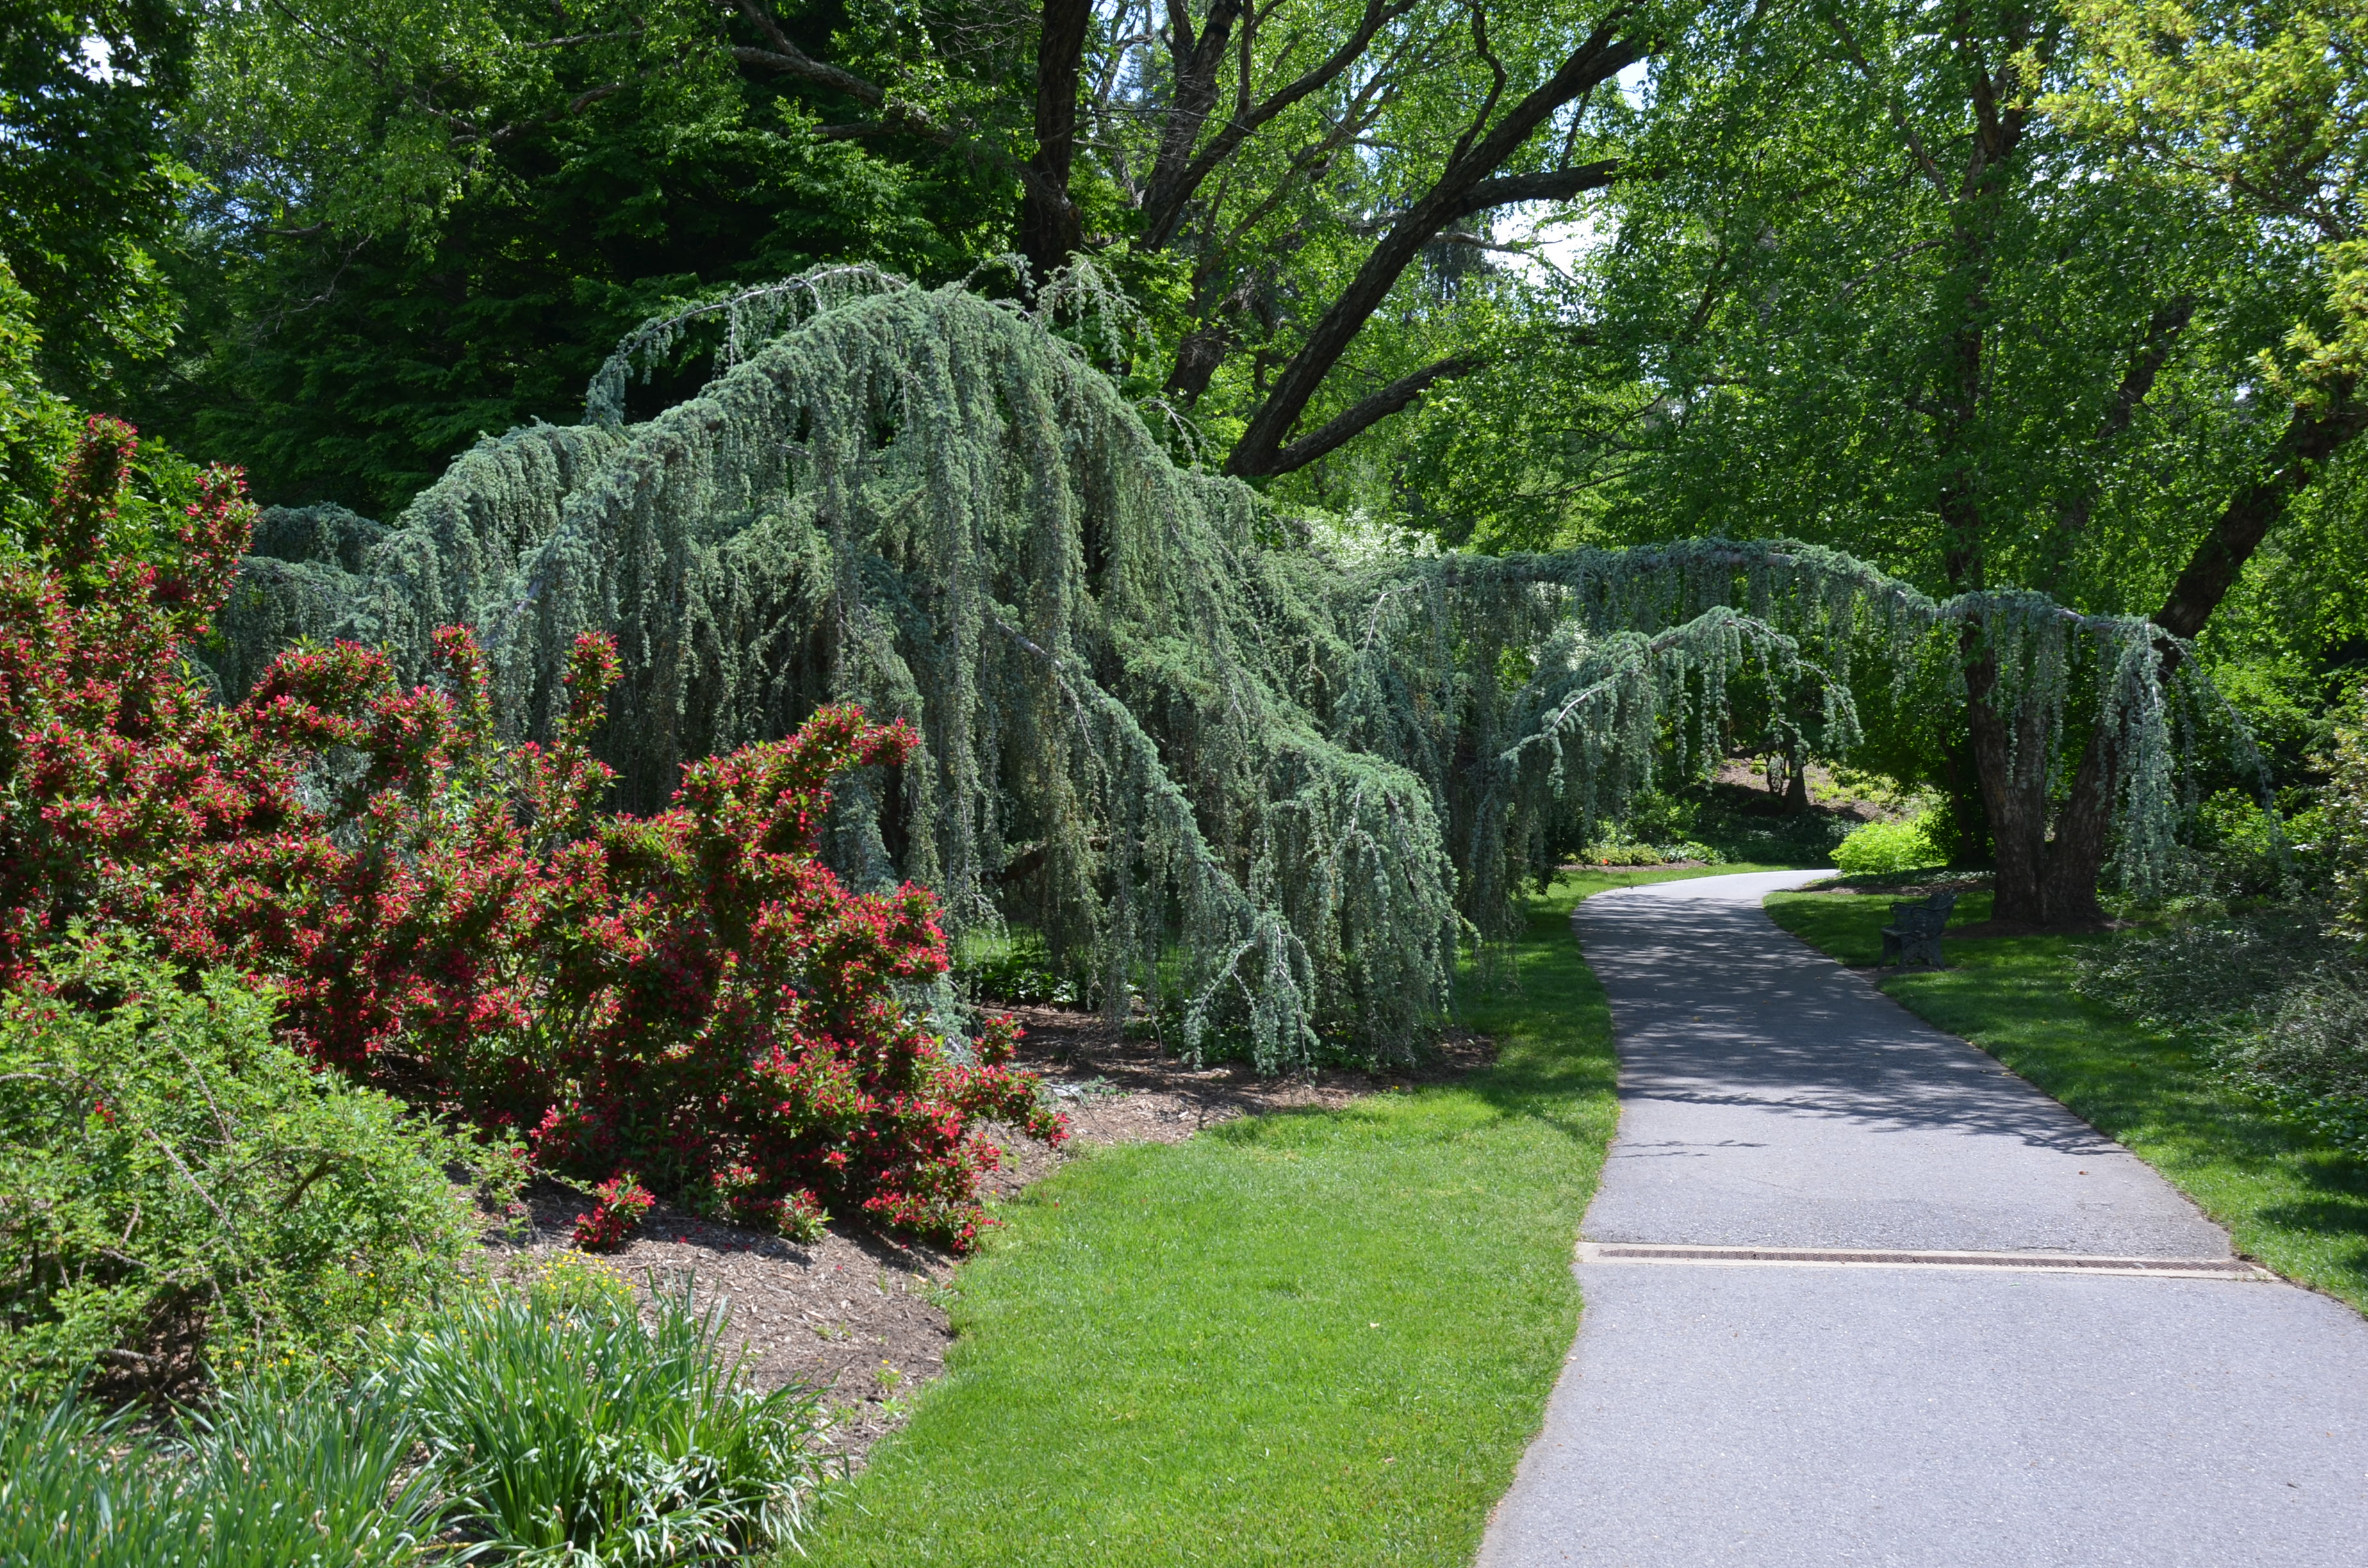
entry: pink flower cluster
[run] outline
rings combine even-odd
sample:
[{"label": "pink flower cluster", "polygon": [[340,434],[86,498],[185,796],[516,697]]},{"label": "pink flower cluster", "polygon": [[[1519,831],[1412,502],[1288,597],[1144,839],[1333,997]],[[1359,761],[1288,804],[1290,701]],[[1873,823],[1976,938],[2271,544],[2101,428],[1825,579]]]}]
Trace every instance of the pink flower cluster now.
[{"label": "pink flower cluster", "polygon": [[313,1060],[528,1141],[541,1163],[598,1179],[632,1167],[685,1204],[806,1234],[828,1210],[966,1248],[983,1221],[977,1181],[998,1159],[974,1125],[993,1118],[1056,1142],[1066,1129],[1009,1062],[1013,1028],[993,1021],[973,1062],[956,1064],[897,995],[944,972],[948,958],[932,896],[911,884],[885,896],[851,894],[817,856],[832,778],[850,768],[900,767],[916,737],[846,707],[821,710],[794,736],[689,766],[668,809],[643,818],[601,810],[612,776],[590,746],[619,665],[607,638],[579,640],[567,677],[569,710],[548,744],[503,745],[496,737],[484,654],[464,628],[436,633],[437,685],[401,690],[383,654],[346,642],[283,653],[237,704],[211,702],[178,655],[225,597],[254,517],[236,471],[210,471],[164,565],[115,554],[108,537],[135,441],[128,425],[94,418],[61,483],[37,557],[0,569],[0,983],[27,983],[42,950],[83,926],[136,932],[191,966],[232,965],[280,988],[283,1029]]}]

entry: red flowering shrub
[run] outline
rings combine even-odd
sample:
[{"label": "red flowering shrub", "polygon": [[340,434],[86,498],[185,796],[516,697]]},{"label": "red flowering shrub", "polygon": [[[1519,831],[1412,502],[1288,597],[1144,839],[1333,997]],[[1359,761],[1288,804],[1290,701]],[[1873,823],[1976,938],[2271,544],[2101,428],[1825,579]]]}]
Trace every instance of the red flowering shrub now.
[{"label": "red flowering shrub", "polygon": [[437,635],[440,687],[399,690],[381,654],[349,644],[290,651],[234,705],[211,702],[177,654],[222,601],[253,518],[234,471],[211,471],[181,531],[178,557],[159,568],[111,554],[107,531],[133,450],[130,426],[95,418],[60,486],[39,557],[0,567],[0,982],[12,983],[76,921],[136,929],[192,967],[231,965],[280,986],[283,1032],[307,1056],[495,1129],[527,1133],[543,1163],[598,1178],[634,1167],[679,1201],[797,1233],[818,1227],[825,1205],[962,1247],[976,1235],[978,1177],[997,1157],[972,1124],[993,1117],[1056,1141],[1065,1129],[1009,1064],[1009,1026],[992,1028],[973,1062],[954,1063],[899,995],[942,974],[948,959],[930,895],[910,885],[884,897],[849,893],[816,855],[831,777],[852,767],[900,763],[915,737],[845,707],[820,710],[793,737],[692,765],[668,810],[640,819],[598,810],[612,776],[588,745],[618,665],[607,639],[580,641],[568,678],[571,710],[549,745],[503,746],[496,738],[483,655],[465,629]]},{"label": "red flowering shrub", "polygon": [[574,1229],[575,1246],[588,1252],[612,1252],[620,1250],[655,1204],[655,1198],[630,1171],[613,1177],[595,1187],[596,1207],[577,1217]]}]

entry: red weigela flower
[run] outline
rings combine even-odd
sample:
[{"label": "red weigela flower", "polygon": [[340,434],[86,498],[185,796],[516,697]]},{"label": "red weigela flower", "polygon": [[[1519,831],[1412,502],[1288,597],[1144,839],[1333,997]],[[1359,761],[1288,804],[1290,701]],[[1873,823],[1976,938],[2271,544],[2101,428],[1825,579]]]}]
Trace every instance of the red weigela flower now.
[{"label": "red weigela flower", "polygon": [[525,1127],[537,1161],[599,1180],[631,1166],[671,1198],[803,1235],[827,1208],[964,1248],[984,1222],[976,1184],[996,1157],[974,1129],[988,1118],[1058,1141],[1065,1127],[1009,1063],[1009,1023],[992,1024],[972,1064],[954,1064],[899,996],[948,964],[933,897],[912,885],[882,896],[849,893],[817,855],[833,777],[851,767],[900,764],[916,740],[845,706],[819,710],[791,737],[690,766],[668,810],[640,819],[600,810],[612,776],[591,744],[620,663],[608,638],[580,639],[568,672],[569,711],[547,744],[506,747],[497,737],[484,653],[462,627],[436,634],[436,684],[400,690],[382,654],[347,643],[284,653],[235,704],[211,701],[180,655],[227,595],[254,517],[236,471],[211,470],[163,567],[115,556],[108,537],[136,440],[128,425],[94,418],[62,481],[36,560],[0,568],[0,983],[18,984],[76,923],[138,932],[188,965],[234,965],[280,990],[282,1030],[312,1059],[508,1136]]}]

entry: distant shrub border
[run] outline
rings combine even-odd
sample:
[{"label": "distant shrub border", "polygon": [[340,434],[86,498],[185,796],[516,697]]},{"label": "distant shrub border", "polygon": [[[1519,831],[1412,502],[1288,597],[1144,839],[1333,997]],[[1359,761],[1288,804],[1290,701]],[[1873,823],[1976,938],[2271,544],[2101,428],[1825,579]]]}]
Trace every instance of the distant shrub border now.
[{"label": "distant shrub border", "polygon": [[1605,868],[1643,868],[1692,864],[1713,865],[1725,863],[1726,858],[1714,846],[1697,841],[1687,840],[1666,844],[1654,844],[1606,842],[1590,845],[1577,857],[1580,865]]},{"label": "distant shrub border", "polygon": [[1836,869],[1849,875],[1886,875],[1944,865],[1949,858],[1934,842],[1925,817],[1906,821],[1867,823],[1850,833],[1832,851]]},{"label": "distant shrub border", "polygon": [[530,1146],[539,1161],[597,1182],[632,1168],[660,1196],[752,1222],[809,1228],[825,1208],[962,1249],[984,1223],[977,1182],[998,1154],[973,1129],[987,1117],[1057,1141],[1064,1125],[1010,1063],[1012,1028],[990,1027],[970,1061],[953,1061],[899,993],[935,981],[948,962],[933,898],[915,886],[879,895],[849,893],[817,856],[832,777],[852,768],[900,765],[916,743],[907,726],[872,724],[851,707],[821,710],[792,737],[691,765],[667,810],[638,819],[598,810],[614,777],[589,747],[619,667],[607,638],[579,638],[567,675],[568,710],[549,744],[506,747],[495,735],[484,655],[464,628],[435,634],[437,685],[401,690],[383,654],[348,643],[291,649],[234,705],[210,701],[180,655],[222,603],[254,517],[234,471],[211,470],[165,560],[120,555],[110,534],[136,443],[130,426],[95,416],[61,481],[40,555],[0,569],[0,981],[21,985],[80,927],[136,936],[192,972],[226,967],[277,988],[279,1034],[303,1056]]}]

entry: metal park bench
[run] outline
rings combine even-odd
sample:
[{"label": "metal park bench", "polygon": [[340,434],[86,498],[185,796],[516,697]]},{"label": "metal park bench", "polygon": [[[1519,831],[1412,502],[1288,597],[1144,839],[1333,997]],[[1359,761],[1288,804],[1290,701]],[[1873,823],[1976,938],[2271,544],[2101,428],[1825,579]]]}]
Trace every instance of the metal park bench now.
[{"label": "metal park bench", "polygon": [[1932,894],[1923,900],[1895,902],[1892,906],[1892,924],[1883,928],[1883,965],[1928,964],[1936,967],[1942,965],[1941,937],[1958,894],[1953,891]]}]

